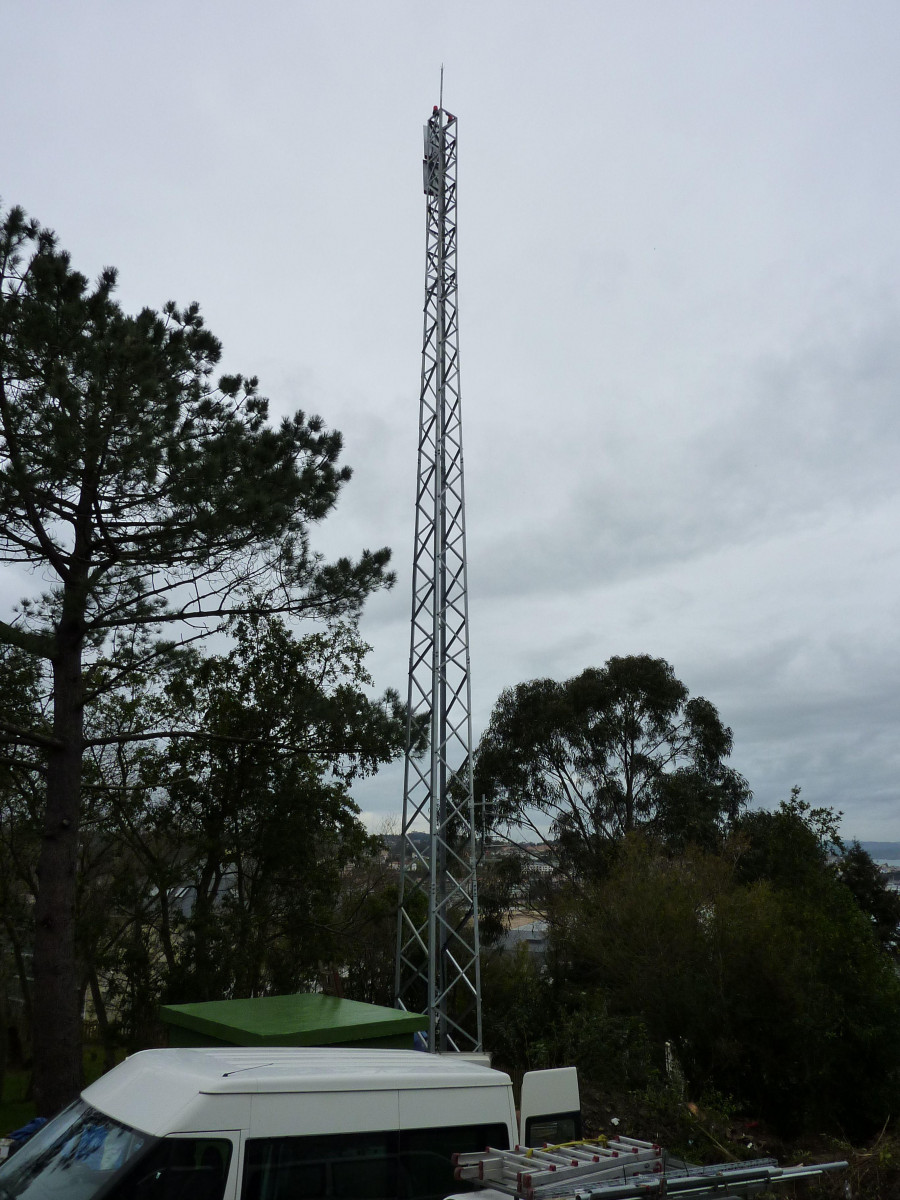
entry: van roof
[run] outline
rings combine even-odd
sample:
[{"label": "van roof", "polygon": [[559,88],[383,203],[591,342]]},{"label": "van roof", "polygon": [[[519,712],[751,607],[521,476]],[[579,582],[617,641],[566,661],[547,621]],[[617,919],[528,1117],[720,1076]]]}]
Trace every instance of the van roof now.
[{"label": "van roof", "polygon": [[135,1054],[82,1092],[89,1105],[152,1132],[146,1120],[138,1118],[135,1102],[140,1096],[142,1113],[151,1096],[165,1097],[164,1108],[171,1116],[200,1095],[399,1090],[464,1087],[505,1086],[511,1082],[507,1074],[461,1059],[406,1050],[299,1047],[254,1048],[212,1048],[148,1050]]},{"label": "van roof", "polygon": [[378,1090],[507,1084],[508,1075],[459,1058],[404,1050],[309,1047],[227,1047],[155,1050],[145,1051],[128,1058],[123,1066],[133,1065],[190,1077],[202,1093],[290,1091]]}]

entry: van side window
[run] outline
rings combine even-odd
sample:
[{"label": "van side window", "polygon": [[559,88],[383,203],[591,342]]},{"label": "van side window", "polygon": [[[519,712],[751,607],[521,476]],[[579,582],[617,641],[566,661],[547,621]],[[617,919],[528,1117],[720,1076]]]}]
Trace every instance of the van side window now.
[{"label": "van side window", "polygon": [[229,1139],[215,1138],[164,1138],[140,1161],[114,1191],[110,1200],[222,1200],[233,1146]]},{"label": "van side window", "polygon": [[487,1145],[508,1149],[508,1132],[504,1123],[426,1129],[264,1139],[251,1137],[246,1143],[242,1200],[441,1200],[450,1193],[468,1189],[467,1185],[454,1181],[451,1154],[484,1149]]},{"label": "van side window", "polygon": [[376,1200],[397,1195],[397,1131],[382,1132],[248,1140],[245,1155],[243,1197],[247,1200],[313,1200],[318,1197],[340,1197],[344,1200]]},{"label": "van side window", "polygon": [[580,1111],[565,1113],[547,1114],[530,1118],[526,1121],[525,1140],[524,1144],[529,1147],[539,1147],[546,1144],[557,1145],[582,1138],[582,1124]]},{"label": "van side window", "polygon": [[508,1129],[504,1124],[476,1125],[400,1131],[400,1161],[405,1191],[400,1192],[403,1200],[441,1200],[450,1194],[474,1189],[474,1184],[454,1180],[452,1154],[482,1150],[489,1146],[499,1149],[509,1149]]}]

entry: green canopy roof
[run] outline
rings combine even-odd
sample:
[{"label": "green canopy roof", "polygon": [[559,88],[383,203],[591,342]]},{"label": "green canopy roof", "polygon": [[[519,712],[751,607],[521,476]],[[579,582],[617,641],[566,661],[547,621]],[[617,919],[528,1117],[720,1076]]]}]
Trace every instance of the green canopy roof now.
[{"label": "green canopy roof", "polygon": [[[387,1039],[412,1038],[413,1033],[428,1028],[427,1016],[315,993],[161,1006],[160,1015],[163,1022],[211,1041],[244,1046],[284,1045],[309,1046],[332,1044],[362,1044]],[[184,1037],[179,1037],[179,1043],[185,1045]]]}]

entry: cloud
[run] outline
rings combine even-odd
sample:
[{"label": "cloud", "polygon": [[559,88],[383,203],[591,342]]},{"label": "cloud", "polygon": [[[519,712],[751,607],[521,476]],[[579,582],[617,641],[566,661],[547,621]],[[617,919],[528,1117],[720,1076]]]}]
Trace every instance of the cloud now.
[{"label": "cloud", "polygon": [[[472,578],[483,596],[504,596],[579,590],[651,573],[671,563],[705,557],[721,548],[754,543],[842,512],[858,513],[898,492],[900,352],[896,310],[870,312],[871,324],[825,322],[787,351],[742,364],[718,364],[701,379],[698,395],[687,380],[679,405],[641,399],[632,424],[606,407],[593,425],[583,408],[561,471],[561,462],[512,454],[521,474],[517,491],[524,510],[504,508],[501,528],[475,535]],[[539,478],[532,490],[530,476],[546,474],[565,483],[543,508],[547,488]]]},{"label": "cloud", "polygon": [[[437,7],[390,0],[377,7],[264,5],[264,21],[225,1],[212,16],[163,2],[153,16],[87,0],[42,27],[12,11],[6,23],[6,194],[55,227],[81,270],[117,263],[128,308],[198,296],[230,369],[257,372],[277,416],[302,406],[343,431],[354,478],[313,541],[329,557],[387,544],[393,548],[398,587],[371,600],[364,621],[377,685],[406,687],[424,245],[420,131],[437,91],[436,45],[447,65],[446,94],[460,118],[460,302],[475,722],[481,728],[501,687],[538,674],[564,678],[615,653],[651,652],[667,657],[693,692],[708,694],[735,730],[735,760],[767,803],[801,783],[810,799],[845,806],[858,834],[899,838],[892,683],[899,665],[898,440],[900,227],[895,214],[900,168],[894,147],[900,88],[894,53],[900,13],[895,3],[792,5],[566,5],[563,13],[532,0]],[[401,783],[388,771],[365,785],[365,809],[397,811]],[[22,590],[19,578],[0,582],[9,604]]]}]

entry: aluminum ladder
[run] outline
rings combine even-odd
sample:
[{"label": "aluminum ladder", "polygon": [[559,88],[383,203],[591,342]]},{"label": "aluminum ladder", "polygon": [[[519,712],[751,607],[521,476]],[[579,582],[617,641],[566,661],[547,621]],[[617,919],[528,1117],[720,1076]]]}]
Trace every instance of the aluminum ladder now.
[{"label": "aluminum ladder", "polygon": [[699,1166],[673,1162],[660,1145],[622,1136],[605,1142],[584,1141],[534,1149],[519,1147],[512,1150],[489,1148],[482,1152],[453,1155],[456,1178],[499,1194],[523,1200],[659,1200],[663,1197],[718,1197],[722,1200],[750,1195],[778,1184],[848,1167],[847,1161],[782,1167],[772,1158]]}]

